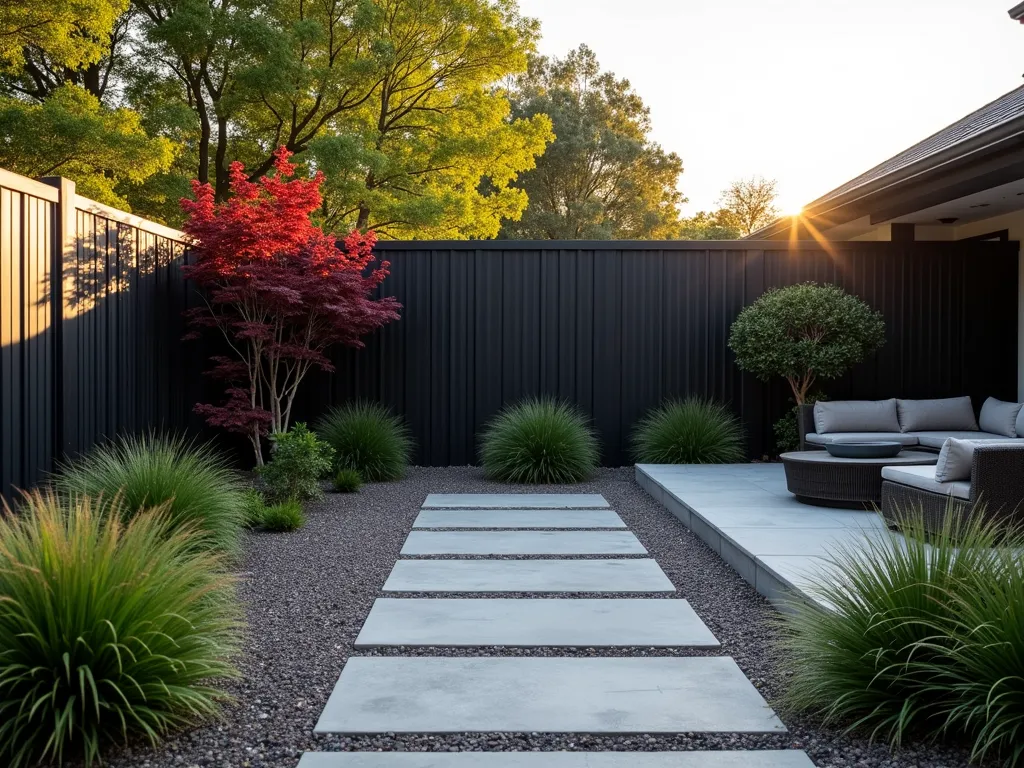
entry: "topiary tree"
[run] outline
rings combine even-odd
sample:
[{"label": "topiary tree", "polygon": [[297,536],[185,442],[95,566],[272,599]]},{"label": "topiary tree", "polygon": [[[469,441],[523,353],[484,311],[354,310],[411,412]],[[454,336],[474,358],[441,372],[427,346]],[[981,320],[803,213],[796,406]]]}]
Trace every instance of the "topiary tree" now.
[{"label": "topiary tree", "polygon": [[737,366],[765,381],[781,375],[788,381],[797,405],[803,404],[811,387],[819,380],[837,378],[885,343],[885,326],[882,316],[862,300],[834,285],[809,282],[782,288],[771,289],[742,311],[732,325],[729,346],[737,356]]}]

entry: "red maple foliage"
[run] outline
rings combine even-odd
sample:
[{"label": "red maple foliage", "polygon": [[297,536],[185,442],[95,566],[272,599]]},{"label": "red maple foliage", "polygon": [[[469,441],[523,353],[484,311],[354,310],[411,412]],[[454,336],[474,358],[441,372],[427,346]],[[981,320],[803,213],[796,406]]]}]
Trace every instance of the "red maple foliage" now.
[{"label": "red maple foliage", "polygon": [[206,416],[208,424],[246,435],[254,447],[257,464],[262,464],[261,437],[269,432],[286,432],[299,385],[312,367],[333,371],[326,349],[336,343],[360,348],[364,335],[399,317],[400,306],[393,297],[373,298],[373,291],[389,275],[388,261],[373,267],[375,234],[352,232],[340,244],[314,224],[309,215],[321,205],[322,173],[311,179],[297,178],[287,150],[281,147],[275,154],[275,171],[254,182],[247,180],[242,163],[233,163],[230,170],[231,198],[217,204],[211,185],[192,182],[194,200],[181,200],[189,221],[183,227],[193,243],[195,262],[185,267],[185,275],[204,291],[206,306],[189,311],[194,336],[203,327],[219,328],[234,354],[213,359],[213,374],[229,383],[223,405],[197,404],[195,411]]}]

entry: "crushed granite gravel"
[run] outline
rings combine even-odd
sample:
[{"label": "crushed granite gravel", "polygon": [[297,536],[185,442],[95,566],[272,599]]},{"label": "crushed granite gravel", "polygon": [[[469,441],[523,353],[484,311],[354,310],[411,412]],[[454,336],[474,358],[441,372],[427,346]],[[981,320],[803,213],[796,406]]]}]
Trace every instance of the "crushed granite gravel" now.
[{"label": "crushed granite gravel", "polygon": [[[530,751],[541,750],[631,751],[803,748],[819,768],[957,768],[968,765],[965,752],[955,747],[929,743],[907,743],[897,754],[864,738],[846,736],[812,721],[781,713],[790,733],[778,735],[706,734],[634,735],[609,737],[572,734],[500,734],[313,736],[313,727],[349,655],[730,655],[771,703],[786,684],[774,648],[776,611],[700,540],[633,482],[633,468],[602,469],[591,482],[572,486],[514,487],[487,482],[478,468],[412,468],[401,482],[366,485],[359,494],[331,494],[309,506],[306,527],[287,534],[248,533],[239,591],[248,615],[247,639],[239,664],[243,677],[226,685],[238,702],[227,709],[222,721],[176,734],[155,750],[140,742],[109,757],[110,768],[294,768],[302,751],[356,750],[415,751]],[[722,643],[721,650],[631,648],[614,650],[518,649],[353,649],[353,642],[396,559],[427,493],[523,492],[527,491],[602,493],[669,576],[678,589]],[[430,592],[422,597],[468,597]],[[558,598],[548,593],[535,597]]]}]

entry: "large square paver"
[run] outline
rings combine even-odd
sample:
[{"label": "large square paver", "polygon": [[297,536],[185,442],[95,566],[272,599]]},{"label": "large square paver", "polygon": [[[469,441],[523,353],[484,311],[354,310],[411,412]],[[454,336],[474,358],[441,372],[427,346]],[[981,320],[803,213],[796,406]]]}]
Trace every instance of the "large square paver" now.
[{"label": "large square paver", "polygon": [[316,733],[411,733],[518,732],[614,734],[711,732],[748,733],[785,732],[785,727],[730,657],[648,658],[498,658],[355,657],[348,660],[316,726]]},{"label": "large square paver", "polygon": [[414,528],[489,528],[512,529],[520,528],[553,529],[593,528],[626,528],[625,524],[615,511],[600,509],[579,510],[559,509],[537,510],[523,509],[423,509],[414,523]]},{"label": "large square paver", "polygon": [[521,592],[675,592],[675,588],[654,559],[602,559],[589,560],[401,560],[396,563],[383,588],[384,592],[459,592],[482,593]]},{"label": "large square paver", "polygon": [[640,646],[647,647],[720,647],[718,641],[685,600],[648,599],[396,599],[377,599],[355,643],[356,648],[386,646],[497,646],[530,647],[557,646],[606,647]]},{"label": "large square paver", "polygon": [[814,764],[802,750],[760,750],[755,751],[702,751],[655,753],[647,752],[523,752],[401,753],[358,753],[352,752],[304,753],[297,768],[814,768]]},{"label": "large square paver", "polygon": [[402,555],[643,555],[648,552],[632,532],[626,531],[419,531],[414,530],[409,535],[401,551]]},{"label": "large square paver", "polygon": [[610,508],[609,504],[601,494],[429,494],[421,507],[426,508],[462,508],[481,509],[494,508],[553,509],[562,508],[566,509],[579,508]]}]

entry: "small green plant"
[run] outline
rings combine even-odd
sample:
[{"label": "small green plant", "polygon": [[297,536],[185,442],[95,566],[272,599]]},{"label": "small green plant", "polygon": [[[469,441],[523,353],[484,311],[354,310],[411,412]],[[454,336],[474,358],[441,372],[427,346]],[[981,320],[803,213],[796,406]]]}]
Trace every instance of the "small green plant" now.
[{"label": "small green plant", "polygon": [[[798,450],[800,442],[798,419],[799,406],[794,404],[785,414],[777,420],[773,426],[773,430],[776,438],[777,450],[781,453]],[[807,395],[804,402],[808,405],[827,399],[824,395],[816,393]]]},{"label": "small green plant", "polygon": [[361,479],[368,482],[390,481],[401,478],[412,456],[413,443],[407,426],[385,406],[368,402],[354,402],[334,408],[317,424],[318,433],[331,445],[336,454],[336,467],[341,468],[350,468],[359,472]]},{"label": "small green plant", "polygon": [[830,608],[798,602],[784,622],[784,647],[792,677],[786,701],[791,708],[813,712],[831,722],[862,729],[897,746],[909,731],[966,736],[972,740],[975,760],[993,754],[1016,766],[1024,755],[1024,606],[1024,573],[1018,553],[1024,541],[1020,534],[984,520],[984,509],[978,508],[964,520],[949,510],[940,533],[927,533],[920,513],[910,509],[899,521],[903,536],[893,533],[870,536],[836,550],[829,559],[831,567],[821,571],[815,591]]},{"label": "small green plant", "polygon": [[481,457],[487,478],[501,482],[526,483],[575,483],[589,478],[596,468],[599,456],[598,441],[584,414],[575,407],[549,398],[531,398],[506,407],[485,427],[481,442]]},{"label": "small green plant", "polygon": [[171,527],[190,526],[197,544],[236,554],[245,517],[244,487],[238,476],[211,447],[183,439],[149,434],[137,437],[124,437],[98,447],[79,459],[62,467],[54,479],[54,486],[68,497],[87,496],[105,503],[120,495],[122,513],[130,517],[145,509],[167,504]]},{"label": "small green plant", "polygon": [[244,512],[244,525],[248,528],[257,528],[262,524],[267,505],[263,495],[256,489],[250,488],[245,491],[243,500]]},{"label": "small green plant", "polygon": [[292,499],[266,508],[263,516],[262,525],[266,530],[274,532],[287,532],[297,530],[305,524],[305,516],[302,509],[301,503],[296,500]]},{"label": "small green plant", "polygon": [[670,464],[709,464],[736,463],[744,460],[743,433],[738,419],[723,405],[697,398],[688,398],[683,400],[670,400],[650,412],[638,423],[632,438],[635,459],[639,463]]},{"label": "small green plant", "polygon": [[353,493],[359,491],[362,486],[362,481],[358,471],[350,468],[342,468],[336,472],[333,482],[335,490],[342,493]]},{"label": "small green plant", "polygon": [[37,493],[25,497],[16,514],[0,514],[0,764],[17,768],[81,758],[87,766],[96,763],[110,745],[140,734],[154,744],[168,731],[215,716],[227,695],[211,681],[238,675],[230,660],[240,647],[240,622],[232,578],[226,575],[223,556],[192,547],[193,523],[173,525],[167,506],[139,514],[119,509],[117,500],[108,501],[101,510],[85,496],[70,500]]},{"label": "small green plant", "polygon": [[275,434],[272,438],[273,447],[270,462],[257,470],[268,486],[270,497],[275,500],[303,500],[319,497],[322,493],[318,480],[329,472],[335,454],[330,445],[323,441],[303,423],[297,423],[286,433]]}]

